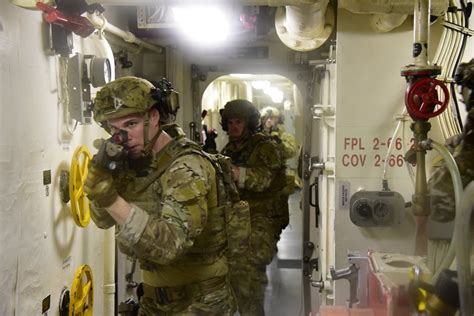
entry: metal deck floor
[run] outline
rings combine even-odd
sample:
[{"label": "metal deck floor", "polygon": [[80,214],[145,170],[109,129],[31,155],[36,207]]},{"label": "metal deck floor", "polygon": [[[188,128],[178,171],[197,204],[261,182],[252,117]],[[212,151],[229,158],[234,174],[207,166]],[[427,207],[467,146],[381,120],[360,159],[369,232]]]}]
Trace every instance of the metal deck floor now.
[{"label": "metal deck floor", "polygon": [[303,302],[301,269],[302,247],[302,211],[299,206],[300,202],[300,191],[296,191],[289,199],[290,215],[290,223],[284,231],[278,244],[278,251],[273,261],[267,268],[267,274],[269,282],[266,290],[265,299],[265,311],[267,316],[298,316],[303,314]]}]

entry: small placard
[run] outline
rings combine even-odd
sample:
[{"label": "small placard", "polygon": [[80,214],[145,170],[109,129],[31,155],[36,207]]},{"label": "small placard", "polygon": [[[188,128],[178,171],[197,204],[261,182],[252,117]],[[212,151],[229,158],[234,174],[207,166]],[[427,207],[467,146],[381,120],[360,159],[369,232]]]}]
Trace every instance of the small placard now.
[{"label": "small placard", "polygon": [[42,312],[43,314],[47,312],[50,308],[51,299],[51,295],[48,295],[47,297],[43,299],[42,304]]},{"label": "small placard", "polygon": [[62,268],[64,269],[70,266],[71,264],[71,256],[66,257],[63,261],[63,263]]},{"label": "small placard", "polygon": [[338,203],[339,209],[347,209],[349,208],[350,190],[350,182],[346,181],[339,181]]},{"label": "small placard", "polygon": [[51,170],[44,170],[43,173],[43,185],[47,185],[51,184]]}]

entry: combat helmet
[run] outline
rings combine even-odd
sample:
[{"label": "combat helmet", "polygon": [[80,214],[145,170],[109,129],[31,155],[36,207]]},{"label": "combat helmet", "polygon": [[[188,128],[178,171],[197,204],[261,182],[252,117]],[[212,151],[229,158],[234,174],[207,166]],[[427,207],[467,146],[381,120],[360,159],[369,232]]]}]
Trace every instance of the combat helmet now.
[{"label": "combat helmet", "polygon": [[100,124],[103,125],[105,121],[121,117],[135,113],[146,113],[157,102],[153,98],[151,92],[155,87],[147,80],[141,78],[130,76],[119,78],[107,84],[98,92],[94,101],[93,111],[94,115],[94,120]]},{"label": "combat helmet", "polygon": [[262,118],[275,117],[280,117],[280,112],[277,108],[270,106],[268,106],[261,109],[260,113],[262,117]]},{"label": "combat helmet", "polygon": [[283,122],[283,117],[278,109],[272,106],[267,106],[262,109],[261,110],[260,112],[262,120],[262,124],[270,117],[274,117],[278,118],[277,124],[282,124]]},{"label": "combat helmet", "polygon": [[160,122],[171,117],[174,117],[179,108],[179,100],[178,93],[174,91],[172,84],[164,78],[155,86],[147,80],[132,76],[125,76],[117,79],[105,85],[97,94],[93,106],[94,120],[100,124],[106,131],[111,132],[106,120],[109,120],[123,117],[127,115],[139,113],[144,115],[144,155],[147,159],[150,157],[152,148],[162,132],[161,125],[155,135],[148,139],[148,130],[150,122],[150,110],[154,107],[160,112]]},{"label": "combat helmet", "polygon": [[156,83],[156,87],[149,81],[142,78],[131,76],[125,76],[117,79],[107,84],[98,92],[94,101],[93,111],[95,121],[107,129],[105,121],[136,113],[147,113],[153,106],[159,110],[161,119],[175,116],[179,108],[179,94],[175,92],[171,82],[163,78],[162,80]]},{"label": "combat helmet", "polygon": [[242,99],[236,99],[226,103],[223,109],[220,110],[221,120],[221,125],[223,130],[227,132],[228,130],[228,120],[232,118],[239,118],[245,120],[247,124],[248,133],[253,134],[257,131],[260,126],[260,114],[257,108],[250,101]]}]

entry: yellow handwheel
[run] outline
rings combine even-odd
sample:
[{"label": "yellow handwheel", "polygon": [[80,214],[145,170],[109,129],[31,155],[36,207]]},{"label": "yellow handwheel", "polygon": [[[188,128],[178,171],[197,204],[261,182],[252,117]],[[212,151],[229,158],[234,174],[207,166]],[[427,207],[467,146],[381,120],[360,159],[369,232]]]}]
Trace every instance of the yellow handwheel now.
[{"label": "yellow handwheel", "polygon": [[[87,265],[81,265],[76,271],[71,290],[69,309],[69,316],[93,316],[93,280],[91,268]],[[85,282],[83,285],[83,278],[85,278]]]},{"label": "yellow handwheel", "polygon": [[84,145],[77,147],[72,158],[70,171],[69,188],[72,215],[76,224],[81,227],[86,227],[90,221],[90,214],[89,201],[86,196],[83,188],[88,172],[88,166],[92,156],[88,148]]}]

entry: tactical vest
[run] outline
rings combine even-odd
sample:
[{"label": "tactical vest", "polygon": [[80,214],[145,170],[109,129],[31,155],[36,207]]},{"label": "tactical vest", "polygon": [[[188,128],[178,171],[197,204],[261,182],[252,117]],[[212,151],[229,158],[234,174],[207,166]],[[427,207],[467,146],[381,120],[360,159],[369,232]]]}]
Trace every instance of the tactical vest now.
[{"label": "tactical vest", "polygon": [[[258,158],[254,153],[257,146],[266,142],[274,142],[273,138],[262,133],[256,133],[247,140],[243,147],[236,151],[233,151],[227,148],[224,148],[223,154],[231,158],[233,164],[242,167],[257,167],[261,165],[261,163]],[[287,184],[285,172],[285,166],[283,161],[282,166],[276,170],[273,180],[268,188],[262,192],[254,192],[243,189],[239,190],[241,198],[245,200],[258,199],[273,199]]]},{"label": "tactical vest", "polygon": [[[187,253],[173,264],[178,265],[197,265],[214,263],[225,254],[229,257],[235,255],[239,255],[245,251],[248,245],[248,240],[250,232],[250,215],[247,203],[239,198],[237,189],[232,189],[233,184],[230,173],[230,162],[228,162],[228,170],[222,170],[226,162],[218,160],[225,159],[222,155],[213,155],[205,153],[198,145],[184,137],[176,137],[170,145],[164,148],[164,152],[160,153],[160,157],[152,162],[153,169],[146,177],[125,176],[121,179],[123,184],[119,193],[128,201],[137,205],[151,215],[155,215],[161,213],[160,204],[162,197],[162,190],[159,180],[161,176],[178,157],[190,154],[198,155],[210,161],[216,173],[216,192],[209,192],[209,194],[217,194],[217,206],[208,208],[208,214],[207,221],[201,232],[194,240],[193,246]],[[142,268],[149,270],[156,268],[156,263],[141,261]]]}]

